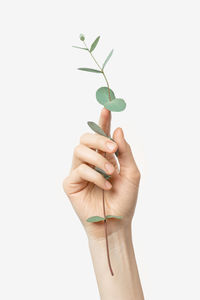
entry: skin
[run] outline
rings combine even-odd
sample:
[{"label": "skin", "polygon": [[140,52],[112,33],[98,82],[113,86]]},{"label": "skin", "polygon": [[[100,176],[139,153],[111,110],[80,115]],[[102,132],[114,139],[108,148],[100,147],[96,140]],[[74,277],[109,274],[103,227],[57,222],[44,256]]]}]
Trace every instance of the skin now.
[{"label": "skin", "polygon": [[[73,157],[71,169],[69,174],[65,179],[63,185],[66,193],[73,207],[81,221],[87,234],[90,250],[101,299],[105,300],[109,299],[122,300],[143,300],[144,298],[137,268],[132,241],[131,224],[135,209],[137,198],[140,179],[140,173],[134,159],[130,146],[125,139],[122,128],[117,128],[113,134],[114,142],[103,136],[91,133],[86,133],[81,136],[79,145],[75,147]],[[111,276],[108,267],[106,255],[104,222],[92,223],[86,222],[86,218],[97,215],[103,217],[102,192],[103,188],[104,194],[106,210],[106,215],[112,215],[123,216],[122,220],[108,219],[108,236],[111,262],[115,276]],[[99,125],[109,136],[110,132],[111,114],[107,109],[103,108],[100,116]],[[94,165],[104,170],[107,174],[111,175],[111,179],[108,181],[100,174],[94,170]],[[114,154],[118,148],[118,158],[119,168]]]}]

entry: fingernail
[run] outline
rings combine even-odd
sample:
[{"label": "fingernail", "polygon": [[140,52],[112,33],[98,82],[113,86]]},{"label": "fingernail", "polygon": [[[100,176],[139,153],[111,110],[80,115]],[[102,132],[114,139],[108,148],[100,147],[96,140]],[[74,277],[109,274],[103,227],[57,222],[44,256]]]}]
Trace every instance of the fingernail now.
[{"label": "fingernail", "polygon": [[122,128],[119,128],[119,132],[120,138],[124,138],[124,134]]},{"label": "fingernail", "polygon": [[121,129],[121,133],[123,138],[124,138],[124,133],[122,127]]},{"label": "fingernail", "polygon": [[105,182],[105,187],[109,189],[112,187],[111,183],[108,181]]},{"label": "fingernail", "polygon": [[107,141],[106,145],[109,150],[113,151],[116,147],[116,145],[114,143],[108,142]]},{"label": "fingernail", "polygon": [[105,166],[106,170],[110,173],[112,173],[114,170],[114,166],[111,164],[106,163]]}]

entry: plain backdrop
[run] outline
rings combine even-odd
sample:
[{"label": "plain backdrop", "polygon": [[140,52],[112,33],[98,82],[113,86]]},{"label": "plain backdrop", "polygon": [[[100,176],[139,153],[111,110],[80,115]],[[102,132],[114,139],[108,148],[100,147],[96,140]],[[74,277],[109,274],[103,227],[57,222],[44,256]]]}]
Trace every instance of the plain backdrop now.
[{"label": "plain backdrop", "polygon": [[87,237],[62,188],[62,181],[69,171],[74,147],[78,144],[80,135],[89,130],[87,120],[98,121],[101,108],[95,98],[96,89],[105,84],[101,75],[77,71],[78,67],[96,67],[87,52],[72,48],[72,44],[80,46],[79,34],[84,32],[88,45],[100,34],[100,43],[93,53],[101,64],[113,47],[115,51],[105,70],[116,96],[124,98],[128,107],[123,113],[113,113],[112,130],[119,126],[123,128],[127,139],[131,146],[142,175],[138,202],[133,224],[133,240],[145,298],[155,300],[200,299],[199,281],[200,273],[199,253],[200,201],[199,183],[200,153],[199,135],[200,71],[200,9],[198,0],[138,1],[75,1],[47,0],[21,1],[1,0],[0,5],[0,145],[0,202],[0,299],[5,300],[29,300],[100,299],[88,247]]}]

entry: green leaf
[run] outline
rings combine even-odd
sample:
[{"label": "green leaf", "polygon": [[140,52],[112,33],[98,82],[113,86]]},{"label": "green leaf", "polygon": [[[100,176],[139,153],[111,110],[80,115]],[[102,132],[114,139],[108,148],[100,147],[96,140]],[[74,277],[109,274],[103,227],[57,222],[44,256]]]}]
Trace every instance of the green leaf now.
[{"label": "green leaf", "polygon": [[118,158],[119,152],[118,148],[117,151],[116,150],[115,154]]},{"label": "green leaf", "polygon": [[95,132],[106,137],[107,137],[106,133],[100,128],[102,127],[99,127],[96,123],[89,121],[87,123],[90,128]]},{"label": "green leaf", "polygon": [[[94,122],[88,121],[87,123],[90,128],[95,132],[99,134],[109,138],[111,140],[115,142],[114,139],[113,139],[109,136],[107,136],[105,132]],[[115,153],[115,154],[118,158],[118,149]],[[108,175],[106,174],[106,176],[110,176]],[[103,169],[102,171],[104,172]],[[104,177],[107,179],[105,176]]]},{"label": "green leaf", "polygon": [[88,50],[88,48],[85,48],[77,46],[72,46],[72,47],[84,50]]},{"label": "green leaf", "polygon": [[107,109],[111,111],[118,112],[122,111],[126,108],[126,104],[124,100],[119,98],[116,98],[111,101],[105,103],[104,106]]},{"label": "green leaf", "polygon": [[81,41],[84,41],[85,40],[85,36],[81,33],[79,37]]},{"label": "green leaf", "polygon": [[87,222],[98,222],[103,221],[106,219],[99,216],[93,216],[89,218],[88,217]]},{"label": "green leaf", "polygon": [[124,217],[120,216],[108,215],[107,214],[106,219],[114,218],[117,219],[122,219]]},{"label": "green leaf", "polygon": [[114,50],[111,50],[111,51],[107,57],[104,63],[103,64],[102,70],[103,68],[104,70],[104,68],[111,57],[113,53]]},{"label": "green leaf", "polygon": [[[99,88],[96,92],[96,98],[99,103],[103,105],[105,105],[105,103],[109,101],[109,92],[107,87],[103,87]],[[110,88],[109,91],[110,89],[110,94],[111,100],[115,99],[115,97],[114,93]]]},{"label": "green leaf", "polygon": [[103,177],[107,180],[111,178],[111,176],[105,173],[104,170],[100,169],[102,168],[95,167],[94,169],[99,173],[102,175],[103,175]]},{"label": "green leaf", "polygon": [[85,68],[78,68],[78,70],[90,72],[99,73],[103,73],[100,71],[95,69]]},{"label": "green leaf", "polygon": [[100,37],[99,35],[92,44],[90,50],[91,53],[96,47],[99,41]]}]

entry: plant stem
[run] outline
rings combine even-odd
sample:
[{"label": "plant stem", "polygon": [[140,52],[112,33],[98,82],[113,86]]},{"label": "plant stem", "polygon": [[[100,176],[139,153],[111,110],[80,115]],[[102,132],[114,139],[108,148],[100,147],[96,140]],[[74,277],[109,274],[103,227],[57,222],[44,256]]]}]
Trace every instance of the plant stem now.
[{"label": "plant stem", "polygon": [[93,55],[92,52],[90,52],[89,48],[88,48],[86,43],[85,42],[84,40],[83,42],[85,46],[89,52],[91,56],[92,57],[96,64],[99,68],[102,74],[103,75],[106,82],[108,88],[109,100],[110,102],[111,100],[110,89],[108,81],[103,69],[102,67],[101,69],[101,67]]},{"label": "plant stem", "polygon": [[104,72],[102,68],[102,73],[104,77],[107,84],[109,96],[109,101],[111,101],[110,89],[108,81]]},{"label": "plant stem", "polygon": [[[105,235],[106,241],[106,246],[107,256],[109,268],[112,276],[114,276],[114,275],[111,264],[109,250],[108,240],[107,227],[107,220],[106,218],[105,203],[104,190],[102,190],[103,194],[103,200],[102,198],[103,202],[102,200],[103,204],[103,214],[105,219],[104,222]],[[104,156],[105,158],[106,156],[106,152]]]},{"label": "plant stem", "polygon": [[[111,264],[109,250],[108,240],[107,227],[107,221],[106,216],[105,203],[104,190],[102,190],[103,194],[102,203],[103,201],[103,214],[105,219],[104,222],[105,235],[106,243],[106,248],[108,263],[110,271],[112,276],[114,276],[114,275]],[[103,70],[93,55],[90,51],[85,42],[84,40],[83,42],[85,46],[89,52],[94,61],[100,70],[102,74],[103,75],[106,82],[108,88],[109,100],[110,102],[111,100],[110,89],[108,81],[106,76]],[[103,156],[106,156],[106,152],[105,155]]]}]

